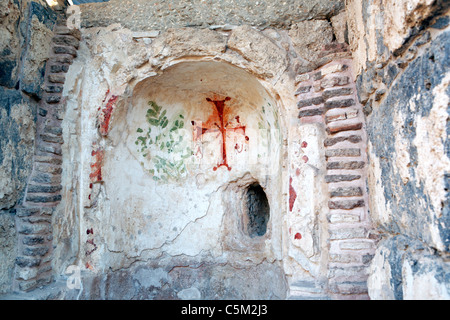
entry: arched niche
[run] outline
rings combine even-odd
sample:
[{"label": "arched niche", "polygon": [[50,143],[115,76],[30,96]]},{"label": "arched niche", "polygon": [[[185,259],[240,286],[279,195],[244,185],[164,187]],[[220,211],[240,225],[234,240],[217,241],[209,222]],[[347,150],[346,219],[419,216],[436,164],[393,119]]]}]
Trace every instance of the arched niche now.
[{"label": "arched niche", "polygon": [[[224,239],[235,236],[226,219],[240,219],[229,212],[242,207],[247,201],[246,197],[236,197],[229,194],[245,194],[250,182],[259,184],[263,189],[272,212],[267,222],[268,233],[248,239],[253,244],[247,248],[259,248],[254,252],[239,251],[243,261],[252,255],[254,261],[279,259],[281,255],[281,215],[283,211],[281,159],[283,138],[279,126],[279,113],[276,102],[256,78],[245,71],[227,63],[208,61],[181,62],[168,68],[159,75],[145,79],[136,84],[130,97],[123,101],[118,101],[109,132],[104,142],[105,148],[102,171],[105,196],[102,204],[105,222],[102,232],[108,247],[103,260],[119,269],[125,258],[131,261],[135,257],[153,258],[161,255],[198,257],[202,255],[216,257],[222,256],[231,247],[223,245]],[[247,239],[240,240],[240,248],[245,248]]]}]

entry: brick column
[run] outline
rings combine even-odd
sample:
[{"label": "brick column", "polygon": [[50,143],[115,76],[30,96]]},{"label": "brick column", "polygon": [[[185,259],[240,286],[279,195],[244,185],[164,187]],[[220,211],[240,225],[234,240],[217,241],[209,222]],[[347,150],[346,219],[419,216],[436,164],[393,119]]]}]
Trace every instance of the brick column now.
[{"label": "brick column", "polygon": [[367,206],[368,197],[366,187],[367,166],[366,143],[366,137],[363,111],[357,97],[355,84],[352,80],[351,69],[351,58],[347,55],[345,46],[337,45],[331,47],[323,55],[330,54],[333,60],[317,70],[310,73],[297,76],[298,83],[296,93],[299,111],[299,117],[302,123],[322,123],[328,136],[324,142],[326,167],[325,181],[328,187],[328,219],[329,242],[328,276],[328,285],[327,294],[334,299],[368,299],[367,284],[368,273],[367,269],[375,248]]},{"label": "brick column", "polygon": [[62,125],[64,106],[62,96],[65,74],[76,55],[81,35],[79,31],[67,28],[65,14],[61,10],[59,14],[53,37],[50,56],[47,62],[42,99],[39,106],[36,131],[35,150],[33,169],[27,185],[22,207],[17,209],[16,222],[18,233],[18,253],[16,264],[14,290],[29,291],[52,282],[51,262],[52,256],[52,213],[62,198],[61,174],[62,170]]}]

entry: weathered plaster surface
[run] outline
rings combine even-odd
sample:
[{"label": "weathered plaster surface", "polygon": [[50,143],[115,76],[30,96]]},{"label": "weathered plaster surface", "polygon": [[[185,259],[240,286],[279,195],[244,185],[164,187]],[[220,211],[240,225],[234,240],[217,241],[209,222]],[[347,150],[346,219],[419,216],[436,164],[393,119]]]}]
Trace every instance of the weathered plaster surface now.
[{"label": "weathered plaster surface", "polygon": [[[445,179],[449,166],[448,157],[444,151],[448,138],[446,130],[448,77],[444,71],[447,67],[444,62],[449,52],[437,43],[444,43],[448,33],[443,33],[425,53],[410,64],[385,99],[369,118],[369,138],[382,169],[381,178],[386,202],[391,208],[395,225],[390,227],[415,237],[419,237],[440,250],[447,250],[446,217],[442,215],[443,205],[446,196]],[[385,134],[392,131],[394,138]],[[408,80],[412,77],[417,80],[412,83]],[[424,219],[431,219],[430,223],[425,223]],[[433,61],[443,61],[441,65]],[[385,142],[380,145],[380,139]],[[428,70],[424,74],[421,70]],[[428,87],[431,82],[432,88]]]},{"label": "weathered plaster surface", "polygon": [[[77,164],[64,168],[65,181],[78,176],[71,190],[67,188],[66,193],[71,199],[56,221],[61,221],[65,214],[73,224],[79,219],[79,247],[81,251],[76,261],[92,276],[107,270],[124,270],[140,261],[150,264],[159,257],[165,256],[164,268],[174,268],[178,263],[175,258],[182,257],[187,261],[209,261],[207,269],[220,278],[228,274],[229,266],[240,266],[240,272],[233,271],[237,278],[256,268],[261,268],[284,279],[280,261],[283,249],[282,212],[287,204],[283,192],[283,137],[285,133],[283,104],[270,95],[278,90],[285,97],[289,83],[281,75],[286,67],[285,52],[267,36],[249,27],[237,28],[230,33],[230,47],[226,51],[224,35],[210,30],[173,29],[166,32],[149,34],[148,41],[138,41],[142,36],[115,25],[104,29],[86,31],[76,60],[68,74],[65,90],[67,96],[66,137],[77,143],[67,147],[68,157]],[[245,232],[245,189],[257,181],[266,193],[271,210],[266,235],[251,239]],[[236,291],[230,295],[245,296],[249,294],[282,297],[287,293],[286,279],[271,291]],[[212,100],[224,101],[223,126],[227,128],[226,145],[218,132],[218,111]],[[259,46],[274,48],[264,56],[260,51],[250,50],[246,39],[254,39]],[[176,289],[182,279],[177,277],[165,295],[181,294],[192,286]],[[208,283],[197,287],[202,297],[210,297]],[[67,233],[62,226],[57,226],[58,237],[67,238]],[[264,287],[263,271],[254,279]],[[222,146],[226,148],[226,161],[222,153]],[[237,288],[241,285],[238,281],[231,284]],[[70,245],[70,252],[74,252],[76,245]],[[63,250],[56,248],[55,252],[63,255]],[[75,209],[79,218],[71,216]],[[79,131],[78,139],[72,135]],[[77,154],[78,146],[83,152]]]},{"label": "weathered plaster surface", "polygon": [[[374,106],[368,119],[370,171],[369,178],[369,187],[372,218],[384,235],[385,241],[380,242],[373,262],[369,284],[369,293],[372,299],[414,299],[430,297],[430,299],[448,299],[448,280],[441,275],[449,272],[445,259],[449,251],[448,180],[448,173],[450,169],[448,154],[448,124],[449,78],[448,72],[449,34],[446,30],[432,37],[430,45],[424,47],[419,55],[411,61],[392,83],[384,98]],[[402,244],[397,250],[392,246],[396,243]],[[391,282],[390,286],[382,285],[387,281]],[[417,286],[424,286],[420,291]]]},{"label": "weathered plaster surface", "polygon": [[401,51],[406,44],[419,35],[419,31],[423,29],[438,12],[441,14],[448,10],[448,5],[443,1],[420,0],[388,1],[358,1],[350,0],[346,2],[346,9],[348,20],[349,43],[352,50],[354,66],[355,78],[364,70],[368,70],[377,64],[383,64],[387,62],[391,54]]},{"label": "weathered plaster surface", "polygon": [[344,8],[344,1],[320,0],[296,0],[283,2],[259,1],[240,0],[202,1],[198,0],[186,2],[182,1],[177,2],[163,1],[147,1],[137,0],[121,1],[114,0],[104,3],[96,3],[81,5],[82,21],[82,27],[101,26],[106,26],[112,23],[121,23],[124,27],[134,30],[150,30],[154,29],[163,30],[169,28],[198,27],[203,28],[207,27],[216,28],[243,25],[250,25],[260,27],[273,27],[282,28],[289,27],[292,22],[304,21],[316,18],[323,19],[336,14]]}]

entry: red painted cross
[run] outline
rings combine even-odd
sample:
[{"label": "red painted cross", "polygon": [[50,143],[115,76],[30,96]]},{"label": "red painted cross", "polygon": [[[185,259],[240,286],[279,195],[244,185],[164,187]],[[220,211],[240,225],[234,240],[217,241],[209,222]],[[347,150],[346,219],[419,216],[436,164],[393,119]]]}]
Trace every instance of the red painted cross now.
[{"label": "red painted cross", "polygon": [[[226,120],[224,116],[225,105],[225,101],[228,101],[232,98],[227,97],[223,100],[211,100],[210,98],[206,98],[207,101],[213,103],[215,107],[215,111],[213,117],[214,121],[208,125],[204,126],[197,126],[195,129],[195,133],[194,135],[195,139],[199,139],[203,134],[207,133],[217,132],[221,135],[222,139],[222,161],[216,166],[212,169],[215,171],[220,167],[223,166],[227,167],[230,172],[231,168],[228,164],[227,159],[226,142],[227,132],[238,132],[242,133],[245,137],[246,141],[249,140],[248,136],[245,136],[245,126],[240,125],[232,127],[230,127],[230,121],[225,122]],[[235,117],[239,125],[239,116]],[[191,123],[195,126],[195,121]]]}]

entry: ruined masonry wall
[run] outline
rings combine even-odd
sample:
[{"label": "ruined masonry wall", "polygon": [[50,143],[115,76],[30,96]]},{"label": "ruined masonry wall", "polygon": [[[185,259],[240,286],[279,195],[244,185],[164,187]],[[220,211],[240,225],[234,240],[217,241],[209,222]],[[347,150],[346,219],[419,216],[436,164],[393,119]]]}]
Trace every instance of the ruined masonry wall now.
[{"label": "ruined masonry wall", "polygon": [[[44,93],[43,87],[45,71],[50,50],[50,46],[57,15],[44,1],[1,1],[0,6],[0,160],[0,239],[1,244],[0,253],[0,293],[11,291],[15,277],[36,280],[38,257],[46,256],[51,246],[50,216],[45,214],[41,217],[30,217],[38,212],[24,210],[23,205],[27,184],[33,168],[33,159],[35,154],[36,132],[40,102]],[[23,288],[29,290],[36,286],[35,282],[29,286],[24,284]],[[44,237],[34,237],[33,233],[43,233]],[[43,269],[48,270],[48,260]],[[45,242],[44,247],[39,246]],[[15,273],[16,266],[19,271]]]},{"label": "ruined masonry wall", "polygon": [[[368,298],[368,291],[366,282],[368,275],[368,268],[376,246],[376,240],[368,213],[368,197],[366,184],[367,174],[366,141],[366,132],[364,115],[356,94],[356,85],[351,81],[352,69],[352,61],[349,55],[333,61],[312,72],[297,76],[298,85],[295,93],[298,101],[299,117],[302,124],[313,123],[323,124],[328,136],[324,141],[326,168],[325,182],[328,188],[328,210],[327,219],[329,224],[328,291],[333,298],[347,298],[351,296],[361,298]],[[325,46],[322,56],[332,53],[340,52],[347,53],[347,46],[339,44]],[[307,156],[304,161],[308,161]]]},{"label": "ruined masonry wall", "polygon": [[50,52],[43,81],[43,88],[42,99],[39,104],[36,125],[35,151],[32,171],[29,178],[22,205],[17,211],[16,223],[18,232],[18,256],[16,260],[15,281],[14,286],[15,290],[29,291],[53,281],[52,264],[53,239],[52,216],[54,209],[60,202],[62,198],[61,192],[62,156],[61,144],[63,144],[61,123],[64,105],[62,99],[62,92],[66,73],[76,54],[80,38],[80,32],[66,28],[65,14],[61,12],[54,28],[54,35],[51,42]]},{"label": "ruined masonry wall", "polygon": [[349,1],[347,6],[350,46],[353,52],[355,77],[358,93],[367,121],[369,169],[368,183],[370,215],[381,237],[370,270],[370,276],[368,280],[369,292],[372,299],[449,299],[449,228],[448,191],[450,166],[449,153],[449,79],[449,1],[409,1],[386,1],[381,4],[370,1]]}]

